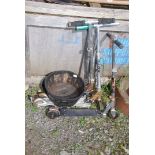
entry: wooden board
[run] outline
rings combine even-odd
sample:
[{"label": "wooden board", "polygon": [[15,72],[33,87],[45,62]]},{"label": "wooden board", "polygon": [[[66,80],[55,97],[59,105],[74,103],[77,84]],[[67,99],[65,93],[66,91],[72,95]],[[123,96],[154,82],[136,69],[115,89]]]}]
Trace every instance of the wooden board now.
[{"label": "wooden board", "polygon": [[84,2],[89,2],[90,4],[90,2],[94,3],[107,4],[120,5],[129,5],[129,1],[123,0],[75,0],[73,1]]},{"label": "wooden board", "polygon": [[101,5],[102,4],[97,3],[89,2],[90,7],[99,7],[100,9]]},{"label": "wooden board", "polygon": [[83,17],[90,18],[104,18],[102,17],[111,18],[115,18],[119,20],[129,20],[129,11],[127,10],[117,9],[99,8],[93,8],[81,6],[62,5],[58,4],[52,4],[37,2],[26,1],[25,10],[26,13],[42,14],[51,15],[67,16],[80,17],[85,18]]}]

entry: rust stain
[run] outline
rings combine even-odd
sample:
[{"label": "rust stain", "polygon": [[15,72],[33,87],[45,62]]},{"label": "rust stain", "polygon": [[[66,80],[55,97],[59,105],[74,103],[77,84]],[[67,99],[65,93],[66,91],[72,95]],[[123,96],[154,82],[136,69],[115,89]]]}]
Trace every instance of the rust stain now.
[{"label": "rust stain", "polygon": [[[123,98],[120,94],[117,88],[116,90],[116,106],[119,110],[120,108],[120,111],[124,113],[125,115],[129,116],[129,104],[126,104]],[[129,88],[127,91],[129,95]]]}]

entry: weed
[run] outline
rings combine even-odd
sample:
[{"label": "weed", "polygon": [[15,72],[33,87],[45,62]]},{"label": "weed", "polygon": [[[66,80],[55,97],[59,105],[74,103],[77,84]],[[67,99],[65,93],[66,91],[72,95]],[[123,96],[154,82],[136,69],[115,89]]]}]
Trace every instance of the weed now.
[{"label": "weed", "polygon": [[39,87],[35,86],[37,87],[31,87],[25,91],[25,100],[26,104],[31,104],[30,99],[29,101],[29,96],[34,96],[37,92],[39,89]]},{"label": "weed", "polygon": [[106,103],[110,101],[110,98],[109,97],[111,93],[111,88],[110,83],[106,85],[102,85],[101,89],[102,91],[102,96],[101,97],[103,102]]},{"label": "weed", "polygon": [[31,104],[33,103],[26,103],[25,106],[25,108],[29,109],[33,112],[37,112],[38,110],[39,109],[35,106]]},{"label": "weed", "polygon": [[25,108],[31,109],[32,112],[37,112],[38,110],[38,108],[36,106],[32,105],[31,101],[29,100],[29,96],[32,96],[36,94],[39,89],[39,87],[35,86],[37,87],[31,87],[25,91],[25,99],[26,105],[25,103]]},{"label": "weed", "polygon": [[38,108],[37,107],[32,105],[31,108],[32,113],[33,112],[37,112],[38,110]]},{"label": "weed", "polygon": [[60,134],[60,132],[57,128],[53,130],[52,131],[51,135],[54,137],[58,137]]},{"label": "weed", "polygon": [[[110,83],[106,85],[102,85],[101,90],[102,90],[102,94],[101,98],[104,103],[108,103],[110,100],[109,96],[111,95],[112,88],[111,87],[111,83]],[[116,82],[114,83],[116,83],[116,87],[119,88],[123,79],[128,79],[128,75],[126,75],[126,76],[118,78],[117,80],[116,78]]]},{"label": "weed", "polygon": [[90,107],[90,109],[97,109],[96,104],[94,103],[92,103]]},{"label": "weed", "polygon": [[33,86],[35,87],[31,87],[25,91],[25,96],[31,95],[32,96],[36,94],[39,89],[39,87],[37,86]]},{"label": "weed", "polygon": [[121,87],[120,86],[121,80],[123,78],[118,78],[120,79],[117,79],[115,83],[117,88]]},{"label": "weed", "polygon": [[79,150],[82,146],[81,144],[77,143],[73,145],[74,152],[75,150]]},{"label": "weed", "polygon": [[85,126],[86,122],[86,121],[85,117],[81,117],[79,120],[80,126],[83,127]]}]

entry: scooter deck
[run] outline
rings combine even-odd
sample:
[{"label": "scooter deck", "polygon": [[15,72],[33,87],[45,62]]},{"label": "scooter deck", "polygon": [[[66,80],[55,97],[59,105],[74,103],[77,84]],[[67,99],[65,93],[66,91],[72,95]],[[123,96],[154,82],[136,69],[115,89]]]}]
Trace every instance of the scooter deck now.
[{"label": "scooter deck", "polygon": [[101,112],[99,110],[93,109],[88,109],[80,108],[82,109],[76,108],[69,108],[71,109],[65,108],[67,109],[63,108],[61,109],[60,110],[60,116],[96,116],[101,115]]}]

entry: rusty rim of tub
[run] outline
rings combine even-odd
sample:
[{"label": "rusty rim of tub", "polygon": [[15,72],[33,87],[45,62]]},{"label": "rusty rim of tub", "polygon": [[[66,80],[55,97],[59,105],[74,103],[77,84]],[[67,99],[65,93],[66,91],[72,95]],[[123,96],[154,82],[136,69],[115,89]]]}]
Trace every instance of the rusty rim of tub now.
[{"label": "rusty rim of tub", "polygon": [[44,82],[44,88],[46,93],[51,100],[52,101],[53,101],[55,105],[60,106],[73,106],[82,95],[83,95],[84,91],[84,83],[82,79],[76,74],[70,71],[60,70],[62,71],[55,71],[50,73],[45,77]]}]

